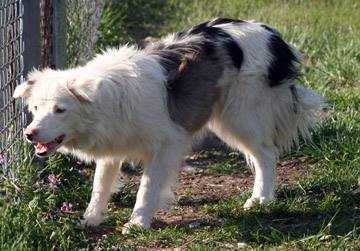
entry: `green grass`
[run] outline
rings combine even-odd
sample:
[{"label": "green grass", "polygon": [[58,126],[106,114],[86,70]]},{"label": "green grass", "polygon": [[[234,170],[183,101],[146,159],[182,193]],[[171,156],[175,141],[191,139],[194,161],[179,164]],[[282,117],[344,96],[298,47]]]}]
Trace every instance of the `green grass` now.
[{"label": "green grass", "polygon": [[[215,248],[236,248],[239,243],[246,243],[248,248],[290,250],[315,249],[325,250],[332,249],[360,249],[360,196],[352,192],[359,186],[360,168],[360,14],[360,4],[356,1],[285,1],[191,0],[147,1],[127,1],[105,8],[98,48],[128,41],[136,41],[149,35],[159,36],[217,16],[227,16],[244,19],[253,19],[265,22],[277,28],[287,40],[296,45],[305,55],[305,64],[301,81],[326,96],[330,109],[330,115],[318,129],[311,144],[303,145],[287,157],[305,156],[311,160],[311,175],[290,187],[281,187],[278,191],[278,200],[267,207],[259,207],[244,212],[242,206],[248,193],[218,201],[205,203],[198,206],[200,212],[218,221],[206,221],[194,228],[180,225],[145,231],[136,231],[130,236],[122,236],[120,227],[128,220],[135,197],[135,187],[128,187],[113,199],[109,207],[109,215],[105,223],[96,230],[78,230],[76,225],[90,198],[91,185],[88,167],[71,166],[69,159],[57,156],[50,159],[45,166],[29,166],[21,168],[18,181],[6,181],[0,185],[0,249],[37,249],[41,250],[60,249],[103,249],[149,247],[180,247],[192,250],[207,250]],[[210,174],[234,174],[239,164],[232,156],[228,159],[209,167]],[[61,212],[60,207],[65,201],[73,204],[72,212]],[[59,180],[57,187],[52,187],[47,179],[51,173]],[[173,210],[181,213],[184,205],[177,205]]]}]

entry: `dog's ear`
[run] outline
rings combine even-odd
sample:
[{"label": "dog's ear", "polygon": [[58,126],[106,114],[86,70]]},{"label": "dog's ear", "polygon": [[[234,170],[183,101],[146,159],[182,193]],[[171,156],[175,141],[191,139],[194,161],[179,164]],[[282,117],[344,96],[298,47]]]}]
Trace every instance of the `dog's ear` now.
[{"label": "dog's ear", "polygon": [[33,88],[34,82],[30,80],[27,81],[21,84],[16,87],[13,94],[13,98],[19,98],[21,97],[26,98],[30,96],[30,93],[32,86]]},{"label": "dog's ear", "polygon": [[94,99],[96,90],[97,90],[100,84],[101,80],[99,79],[74,79],[70,81],[69,81],[66,86],[70,94],[79,101],[79,102],[84,103],[92,102]]}]

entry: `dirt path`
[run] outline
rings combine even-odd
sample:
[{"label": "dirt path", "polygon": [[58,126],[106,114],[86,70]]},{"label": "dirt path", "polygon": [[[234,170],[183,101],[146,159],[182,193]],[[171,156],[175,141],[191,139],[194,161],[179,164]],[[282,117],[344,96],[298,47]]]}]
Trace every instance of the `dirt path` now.
[{"label": "dirt path", "polygon": [[[173,210],[170,212],[157,212],[153,227],[160,228],[171,225],[194,227],[203,223],[210,224],[217,224],[219,220],[203,213],[200,209],[202,205],[215,203],[251,190],[254,177],[249,168],[242,172],[236,172],[228,174],[219,172],[210,172],[205,168],[224,160],[229,154],[220,154],[217,158],[205,158],[201,155],[196,154],[188,158],[181,174],[179,183],[176,191],[177,201],[177,205],[181,207],[181,210]],[[305,157],[301,157],[280,161],[277,168],[278,187],[288,186],[291,187],[299,181],[301,177],[305,177],[310,175],[309,160]],[[239,157],[236,164],[242,169],[245,167],[246,163]]]}]

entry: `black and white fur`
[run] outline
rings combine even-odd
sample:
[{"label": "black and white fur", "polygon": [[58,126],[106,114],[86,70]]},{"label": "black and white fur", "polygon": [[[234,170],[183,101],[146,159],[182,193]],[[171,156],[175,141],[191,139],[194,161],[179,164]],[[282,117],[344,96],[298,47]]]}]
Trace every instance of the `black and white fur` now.
[{"label": "black and white fur", "polygon": [[243,207],[248,208],[257,203],[265,203],[274,199],[275,179],[275,168],[279,155],[297,143],[299,135],[308,138],[315,122],[315,112],[322,106],[322,99],[312,91],[298,84],[300,57],[298,52],[283,40],[276,30],[260,23],[222,18],[218,18],[148,44],[144,49],[128,46],[108,50],[97,56],[84,66],[63,71],[46,70],[34,72],[29,76],[29,80],[15,90],[14,97],[25,97],[34,116],[34,120],[25,130],[28,139],[37,145],[38,154],[44,156],[56,150],[65,153],[70,153],[85,161],[93,161],[97,164],[91,201],[84,215],[83,225],[99,225],[102,221],[122,160],[141,160],[144,165],[144,171],[131,219],[124,229],[126,233],[132,224],[148,229],[155,211],[172,199],[172,187],[175,183],[183,156],[189,151],[193,138],[201,135],[203,131],[210,130],[232,147],[244,153],[248,163],[255,169],[255,180],[252,194]]}]

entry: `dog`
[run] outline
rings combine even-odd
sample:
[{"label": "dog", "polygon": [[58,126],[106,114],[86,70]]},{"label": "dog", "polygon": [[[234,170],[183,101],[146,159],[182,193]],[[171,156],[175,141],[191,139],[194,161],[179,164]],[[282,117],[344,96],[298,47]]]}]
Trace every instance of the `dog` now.
[{"label": "dog", "polygon": [[133,226],[148,229],[155,211],[168,206],[168,202],[174,199],[172,190],[177,178],[183,157],[189,150],[194,139],[203,135],[204,131],[210,130],[231,147],[244,153],[247,163],[255,170],[255,179],[252,194],[244,205],[245,209],[275,200],[275,168],[279,156],[298,143],[299,137],[309,138],[317,120],[316,113],[323,105],[323,98],[309,89],[298,84],[301,60],[300,53],[285,41],[277,30],[261,23],[223,18],[218,18],[200,24],[188,29],[148,43],[141,49],[130,45],[109,49],[96,56],[85,65],[66,70],[35,70],[29,74],[27,81],[16,87],[13,97],[23,97],[34,117],[32,122],[24,129],[25,139],[34,144],[36,156],[45,157],[56,151],[74,156],[88,162],[96,162],[96,167],[91,200],[80,223],[84,226],[97,226],[103,221],[105,211],[123,161],[142,161],[144,169],[134,208],[130,219],[123,229],[123,233],[128,233]]}]

